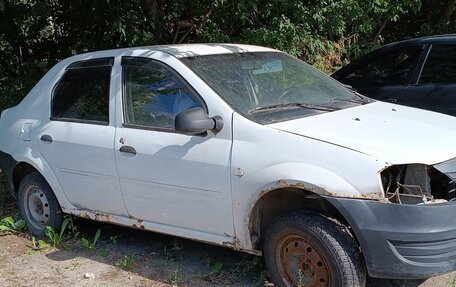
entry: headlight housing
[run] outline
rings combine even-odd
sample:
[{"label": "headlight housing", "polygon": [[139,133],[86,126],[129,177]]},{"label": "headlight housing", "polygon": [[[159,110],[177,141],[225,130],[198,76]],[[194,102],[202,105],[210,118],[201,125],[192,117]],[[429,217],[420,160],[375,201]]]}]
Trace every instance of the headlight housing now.
[{"label": "headlight housing", "polygon": [[455,182],[452,176],[456,176],[456,161],[433,166],[422,164],[414,164],[394,165],[384,169],[381,173],[382,186],[387,199],[391,202],[406,204],[423,204],[440,203],[455,200],[456,196]]}]

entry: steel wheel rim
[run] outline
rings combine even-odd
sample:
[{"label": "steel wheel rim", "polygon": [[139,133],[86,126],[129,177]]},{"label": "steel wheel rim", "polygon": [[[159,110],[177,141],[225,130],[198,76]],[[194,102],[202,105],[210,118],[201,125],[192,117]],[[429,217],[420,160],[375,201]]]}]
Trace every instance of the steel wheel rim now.
[{"label": "steel wheel rim", "polygon": [[46,226],[50,218],[50,209],[48,200],[46,196],[42,190],[35,186],[31,186],[25,193],[25,211],[30,223],[37,228],[41,228],[44,226]]},{"label": "steel wheel rim", "polygon": [[318,248],[309,240],[303,236],[295,235],[289,235],[281,238],[277,245],[276,254],[277,269],[283,281],[286,286],[297,286],[300,284],[303,286],[317,286],[319,287],[331,285],[331,275],[330,268],[325,257],[323,256],[322,251]]}]

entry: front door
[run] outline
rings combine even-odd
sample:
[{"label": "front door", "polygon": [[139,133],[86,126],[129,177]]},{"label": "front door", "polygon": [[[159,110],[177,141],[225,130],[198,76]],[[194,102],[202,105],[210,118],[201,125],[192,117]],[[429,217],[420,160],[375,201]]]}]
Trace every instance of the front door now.
[{"label": "front door", "polygon": [[215,234],[232,236],[234,232],[232,217],[230,174],[231,129],[229,119],[225,119],[225,125],[222,131],[216,135],[210,131],[202,135],[189,135],[177,133],[174,129],[174,116],[189,108],[199,106],[207,110],[204,102],[192,88],[172,69],[160,62],[151,59],[124,57],[122,61],[123,81],[123,125],[117,129],[115,147],[118,172],[126,206],[130,217],[156,224],[188,229]]}]

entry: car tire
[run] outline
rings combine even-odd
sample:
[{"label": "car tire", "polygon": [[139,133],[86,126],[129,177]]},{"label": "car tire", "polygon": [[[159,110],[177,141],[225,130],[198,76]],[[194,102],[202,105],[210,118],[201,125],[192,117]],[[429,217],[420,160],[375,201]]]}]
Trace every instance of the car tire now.
[{"label": "car tire", "polygon": [[50,226],[56,230],[60,229],[63,219],[63,214],[59,204],[51,188],[44,178],[36,171],[25,176],[21,181],[18,192],[18,204],[21,217],[25,220],[28,230],[35,236],[40,237],[44,237],[46,232],[46,226]]},{"label": "car tire", "polygon": [[355,240],[346,227],[334,220],[313,212],[300,211],[282,216],[272,224],[267,233],[264,243],[264,257],[269,275],[275,286],[351,286],[365,286],[366,276],[365,267]]}]

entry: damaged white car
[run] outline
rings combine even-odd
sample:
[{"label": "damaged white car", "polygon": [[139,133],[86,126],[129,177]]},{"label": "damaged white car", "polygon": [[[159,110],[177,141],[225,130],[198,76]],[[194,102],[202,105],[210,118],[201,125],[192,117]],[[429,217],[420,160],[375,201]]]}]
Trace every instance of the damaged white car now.
[{"label": "damaged white car", "polygon": [[424,278],[456,269],[456,192],[454,180],[456,176],[456,118],[440,114],[371,100],[350,90],[297,59],[272,49],[242,45],[216,44],[195,44],[121,49],[83,54],[63,60],[47,73],[18,106],[2,112],[0,120],[0,163],[9,190],[18,200],[21,214],[33,235],[42,236],[46,226],[61,227],[63,213],[193,239],[264,256],[270,278],[278,286],[296,286],[299,282],[307,286],[364,286],[366,276],[389,278]]}]

